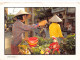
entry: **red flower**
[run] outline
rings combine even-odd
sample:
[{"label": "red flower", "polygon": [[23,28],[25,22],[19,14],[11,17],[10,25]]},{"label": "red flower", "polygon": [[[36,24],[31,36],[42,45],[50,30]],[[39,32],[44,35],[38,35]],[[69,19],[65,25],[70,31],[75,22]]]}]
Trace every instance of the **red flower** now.
[{"label": "red flower", "polygon": [[53,54],[56,50],[58,53],[59,49],[59,48],[57,48],[53,50]]},{"label": "red flower", "polygon": [[38,42],[38,38],[36,37],[30,37],[28,40],[28,42],[30,46],[31,47],[35,47],[36,46]]},{"label": "red flower", "polygon": [[52,36],[53,40],[56,39],[54,36]]},{"label": "red flower", "polygon": [[60,46],[58,43],[59,42],[54,42],[50,44],[49,48],[52,49],[53,49],[53,54],[56,50],[58,53]]}]

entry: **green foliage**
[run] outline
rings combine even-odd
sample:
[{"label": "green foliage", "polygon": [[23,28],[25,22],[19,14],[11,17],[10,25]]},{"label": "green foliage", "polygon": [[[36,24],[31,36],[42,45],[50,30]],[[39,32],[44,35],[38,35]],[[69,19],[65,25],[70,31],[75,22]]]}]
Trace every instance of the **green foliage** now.
[{"label": "green foliage", "polygon": [[36,55],[39,54],[40,54],[40,48],[38,47],[32,47],[31,50],[32,50],[32,54]]},{"label": "green foliage", "polygon": [[48,39],[43,39],[43,37],[37,37],[38,39],[38,43],[41,47],[41,45],[46,45],[47,46],[54,41],[53,40],[52,38]]},{"label": "green foliage", "polygon": [[[38,38],[38,43],[36,47],[34,47],[30,48],[32,54],[35,55],[40,54],[41,49],[42,50],[45,50],[45,48],[48,48],[51,42],[52,44],[53,40],[52,38],[48,39],[43,39],[42,37],[36,36],[34,36]],[[28,45],[28,43],[26,41],[22,40],[21,45]]]},{"label": "green foliage", "polygon": [[[64,39],[63,43],[60,44],[60,46],[61,52],[63,50],[64,52],[64,50],[69,54],[75,54],[75,35],[69,35]],[[31,54],[35,55],[39,55],[41,50],[46,50],[44,49],[49,47],[49,46],[53,41],[53,39],[52,38],[48,39],[42,38],[44,37],[34,36],[38,38],[38,42],[36,47],[34,47],[30,48],[31,52]],[[23,45],[28,45],[28,43],[23,40],[21,43]],[[50,53],[51,55],[53,51],[53,50],[51,48]],[[56,55],[59,53],[55,52],[55,56]],[[61,53],[64,54],[66,52]]]},{"label": "green foliage", "polygon": [[75,54],[75,35],[69,35],[65,38],[64,43],[65,44],[60,44],[60,47],[67,51],[68,54]]}]

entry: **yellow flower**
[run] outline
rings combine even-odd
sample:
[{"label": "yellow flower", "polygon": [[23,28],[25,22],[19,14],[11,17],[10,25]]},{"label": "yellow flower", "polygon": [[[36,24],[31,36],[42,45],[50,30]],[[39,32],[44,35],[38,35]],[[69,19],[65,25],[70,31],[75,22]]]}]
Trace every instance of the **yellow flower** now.
[{"label": "yellow flower", "polygon": [[44,54],[44,50],[42,50],[41,49],[40,54]]}]

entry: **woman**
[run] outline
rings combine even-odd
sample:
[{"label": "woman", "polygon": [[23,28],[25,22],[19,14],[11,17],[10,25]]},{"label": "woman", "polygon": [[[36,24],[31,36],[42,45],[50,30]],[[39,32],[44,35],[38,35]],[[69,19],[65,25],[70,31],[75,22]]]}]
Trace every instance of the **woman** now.
[{"label": "woman", "polygon": [[52,22],[49,27],[49,31],[50,37],[54,37],[53,36],[57,38],[59,44],[60,43],[61,43],[60,37],[61,38],[65,39],[63,38],[65,37],[63,37],[60,25],[57,23],[63,21],[56,15],[55,15],[50,19],[48,20],[51,22]]},{"label": "woman", "polygon": [[71,33],[72,29],[72,25],[68,22],[66,26],[67,28],[67,35]]},{"label": "woman", "polygon": [[25,20],[30,18],[30,14],[24,11],[21,10],[16,14],[15,19],[16,21],[13,25],[12,31],[13,35],[13,39],[11,45],[11,50],[12,54],[18,54],[19,50],[18,52],[18,47],[17,47],[20,42],[21,44],[22,39],[22,35],[25,31],[29,31],[34,29],[40,26],[44,26],[47,22],[46,20],[42,21],[39,23],[31,25],[26,25],[23,23],[21,23],[25,21]]}]

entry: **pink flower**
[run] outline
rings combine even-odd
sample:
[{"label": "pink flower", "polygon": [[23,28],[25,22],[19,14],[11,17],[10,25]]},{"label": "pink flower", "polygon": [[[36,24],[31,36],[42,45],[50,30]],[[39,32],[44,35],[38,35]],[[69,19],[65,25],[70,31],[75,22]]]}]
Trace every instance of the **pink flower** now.
[{"label": "pink flower", "polygon": [[49,51],[51,49],[47,48],[46,47],[45,51]]}]

